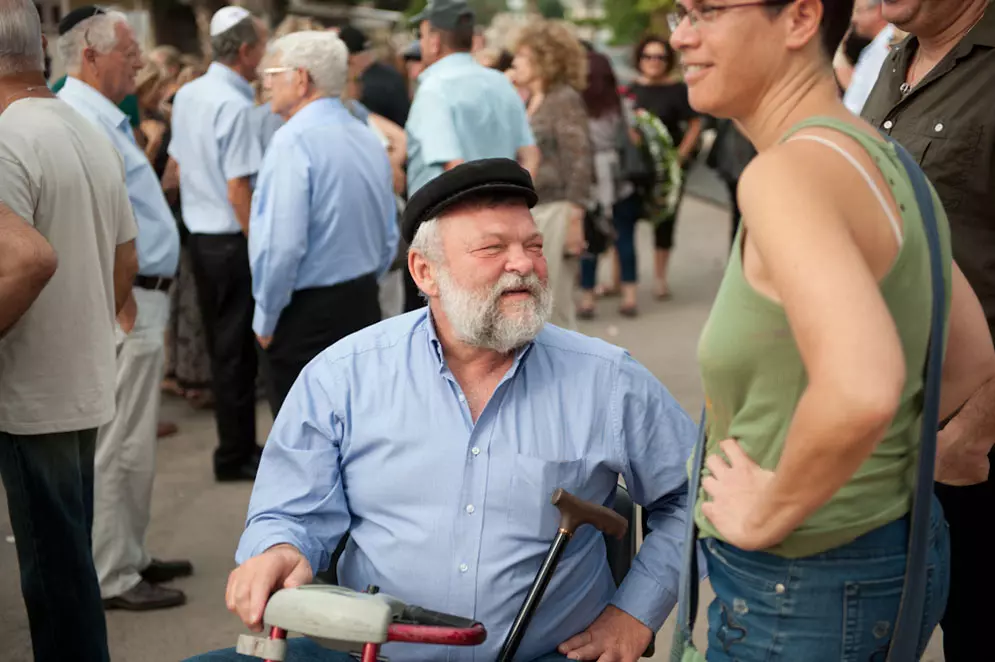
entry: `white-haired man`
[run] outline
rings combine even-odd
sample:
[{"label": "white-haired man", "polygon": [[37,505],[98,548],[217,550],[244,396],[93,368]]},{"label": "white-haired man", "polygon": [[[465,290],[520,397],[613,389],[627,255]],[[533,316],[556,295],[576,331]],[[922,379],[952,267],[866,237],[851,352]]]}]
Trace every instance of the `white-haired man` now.
[{"label": "white-haired man", "polygon": [[301,370],[321,351],[347,335],[381,320],[377,280],[387,271],[396,253],[398,235],[391,166],[384,148],[373,132],[346,109],[339,98],[346,84],[348,50],[334,33],[310,31],[287,34],[270,45],[263,77],[273,111],[288,121],[275,134],[266,152],[254,193],[249,235],[249,249],[255,304],[253,328],[265,353],[264,368],[268,378],[270,404],[275,416]]},{"label": "white-haired man", "polygon": [[258,462],[255,418],[257,350],[252,328],[253,305],[247,244],[253,180],[263,159],[258,122],[253,118],[254,94],[251,84],[266,48],[266,27],[243,8],[230,6],[216,11],[209,25],[214,59],[206,74],[179,89],[173,103],[171,141],[167,151],[179,167],[182,215],[189,232],[188,245],[210,358],[219,444],[214,455],[214,473],[219,481],[253,480]]},{"label": "white-haired man", "polygon": [[[123,162],[106,136],[70,107],[52,96],[43,79],[43,41],[37,9],[29,0],[0,0],[0,31],[4,35],[0,64],[0,201],[19,217],[16,222],[33,226],[57,255],[58,265],[43,288],[33,301],[2,299],[0,305],[6,320],[21,312],[7,331],[0,348],[0,468],[17,548],[23,594],[30,625],[34,659],[43,662],[108,660],[106,625],[91,551],[94,457],[98,427],[112,420],[115,410],[115,319],[129,297],[138,266],[134,242],[137,231],[127,193]],[[20,232],[3,233],[4,252],[16,248]],[[127,329],[132,324],[125,313],[120,322]]]},{"label": "white-haired man", "polygon": [[[303,584],[330,565],[332,550],[349,533],[337,570],[338,583],[361,591],[371,583],[406,602],[481,621],[493,635],[478,649],[389,644],[384,655],[408,661],[493,660],[558,529],[558,512],[549,499],[558,486],[594,503],[611,504],[621,474],[634,500],[649,510],[650,531],[621,586],[615,585],[600,532],[580,529],[565,553],[520,647],[518,660],[595,659],[636,662],[675,603],[687,501],[686,463],[696,433],[693,424],[660,383],[621,348],[547,324],[551,306],[541,236],[529,209],[538,200],[529,174],[511,159],[487,159],[460,164],[420,188],[406,207],[402,233],[411,246],[407,266],[429,302],[428,308],[385,320],[336,343],[309,364],[291,389],[266,444],[236,559],[241,565],[229,577],[226,604],[257,631],[268,596],[279,587]],[[351,658],[300,639],[291,642],[288,662],[345,662]],[[202,656],[203,661],[242,660],[225,651]]]},{"label": "white-haired man", "polygon": [[153,560],[144,547],[150,516],[160,398],[160,382],[164,361],[164,334],[169,315],[169,293],[179,260],[179,232],[154,169],[136,142],[126,114],[117,106],[127,95],[135,92],[135,75],[142,65],[141,51],[125,15],[91,6],[80,10],[93,14],[75,23],[62,21],[58,46],[69,76],[57,95],[103,132],[110,140],[124,160],[128,193],[138,227],[137,247],[139,270],[132,292],[138,311],[130,334],[118,333],[115,419],[99,430],[96,453],[93,553],[105,608],[145,610],[177,606],[186,602],[182,591],[157,585],[193,572],[190,562]]}]

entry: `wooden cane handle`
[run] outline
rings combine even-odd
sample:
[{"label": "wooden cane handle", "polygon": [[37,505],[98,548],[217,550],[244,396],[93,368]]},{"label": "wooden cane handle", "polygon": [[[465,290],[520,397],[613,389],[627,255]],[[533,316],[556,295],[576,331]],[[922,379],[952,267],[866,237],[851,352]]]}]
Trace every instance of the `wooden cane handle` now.
[{"label": "wooden cane handle", "polygon": [[628,523],[625,518],[614,511],[601,505],[583,500],[571,494],[562,488],[557,488],[553,494],[551,500],[552,504],[558,508],[561,514],[560,529],[571,536],[580,527],[585,524],[591,524],[600,531],[621,540],[628,530]]}]

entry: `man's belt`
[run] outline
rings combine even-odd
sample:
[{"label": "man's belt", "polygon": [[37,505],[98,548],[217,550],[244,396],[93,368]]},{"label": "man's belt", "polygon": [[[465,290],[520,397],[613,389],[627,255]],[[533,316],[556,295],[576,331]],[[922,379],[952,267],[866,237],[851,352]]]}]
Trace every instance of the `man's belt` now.
[{"label": "man's belt", "polygon": [[173,283],[173,279],[165,277],[154,277],[137,275],[134,282],[135,286],[140,288],[154,291],[167,292]]}]

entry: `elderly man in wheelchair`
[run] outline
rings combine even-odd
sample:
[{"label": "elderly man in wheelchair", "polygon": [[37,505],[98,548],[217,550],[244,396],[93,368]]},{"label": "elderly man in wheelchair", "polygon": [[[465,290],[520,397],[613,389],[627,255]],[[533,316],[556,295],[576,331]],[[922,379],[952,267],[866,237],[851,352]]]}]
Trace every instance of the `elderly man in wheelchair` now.
[{"label": "elderly man in wheelchair", "polygon": [[[537,201],[531,177],[512,160],[495,159],[458,164],[418,191],[409,201],[401,227],[409,245],[409,271],[428,300],[427,308],[381,322],[332,345],[306,367],[291,390],[266,443],[226,596],[227,605],[251,630],[308,634],[279,643],[243,641],[238,651],[288,662],[372,660],[380,653],[395,661],[479,660],[636,662],[644,654],[676,601],[687,502],[686,465],[695,437],[695,426],[658,380],[620,348],[546,323],[551,307],[540,235],[529,210]],[[634,555],[631,536],[610,564],[599,510],[628,501],[628,495],[646,511],[645,537]],[[252,660],[231,649],[194,657],[201,661]],[[315,574],[328,570],[338,587],[314,585]],[[591,517],[568,518],[567,499]]]}]

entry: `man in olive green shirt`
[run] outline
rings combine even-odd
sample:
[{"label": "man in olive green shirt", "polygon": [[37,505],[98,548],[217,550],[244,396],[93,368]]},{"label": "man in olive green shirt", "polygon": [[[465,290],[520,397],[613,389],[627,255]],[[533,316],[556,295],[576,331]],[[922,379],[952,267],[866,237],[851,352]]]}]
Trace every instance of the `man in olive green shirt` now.
[{"label": "man in olive green shirt", "polygon": [[[995,107],[995,9],[989,9],[987,0],[890,0],[883,4],[883,18],[912,35],[892,50],[861,113],[869,121],[898,140],[917,158],[936,189],[950,221],[954,257],[981,300],[993,337],[995,333]],[[991,561],[995,508],[995,482],[988,477],[995,431],[995,384],[990,382],[979,390],[941,432],[937,462],[937,491],[950,527],[952,556],[950,597],[942,624],[946,662],[980,659],[990,653],[991,601],[995,593],[995,565]]]}]

